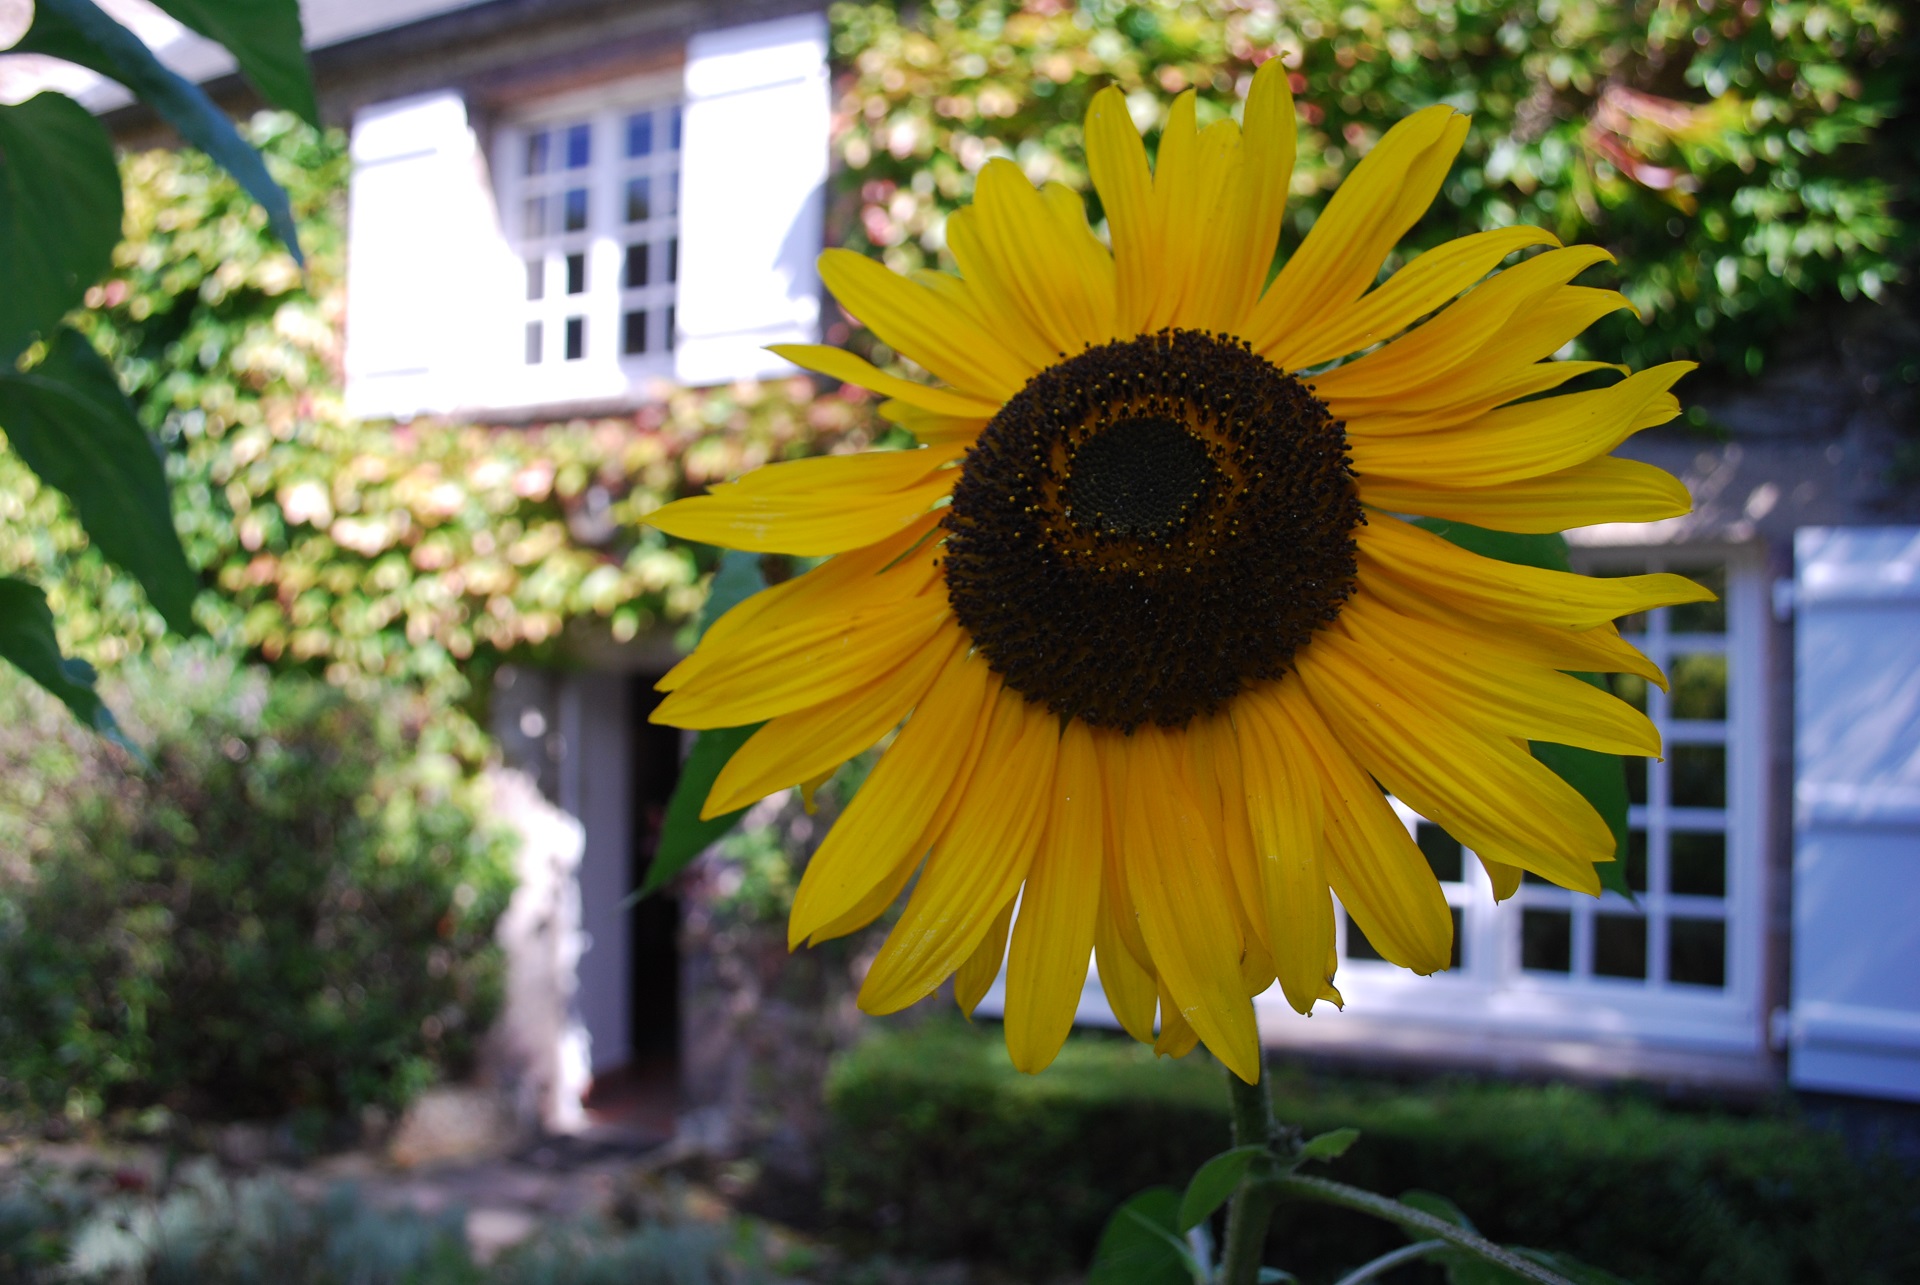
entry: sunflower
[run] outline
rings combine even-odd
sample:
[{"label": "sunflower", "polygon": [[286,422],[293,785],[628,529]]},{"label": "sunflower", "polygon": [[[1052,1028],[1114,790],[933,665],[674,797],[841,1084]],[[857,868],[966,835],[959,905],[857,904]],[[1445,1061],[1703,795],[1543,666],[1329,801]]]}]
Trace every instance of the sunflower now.
[{"label": "sunflower", "polygon": [[945,232],[959,271],[900,274],[845,250],[822,255],[821,276],[851,314],[944,386],[896,377],[831,346],[777,347],[800,366],[873,390],[918,447],[777,463],[656,511],[648,521],[676,537],[826,561],[728,611],[665,680],[654,720],[693,730],[763,724],[725,766],[705,805],[709,816],[829,774],[856,753],[893,738],[805,870],[789,920],[794,946],[855,931],[913,887],[858,996],[869,1013],[904,1009],[949,979],[969,1013],[1006,965],[1005,1038],[1015,1065],[1034,1072],[1053,1060],[1075,1018],[1091,954],[1115,1018],[1134,1037],[1177,1055],[1200,1041],[1245,1080],[1259,1076],[1253,997],[1277,982],[1297,1012],[1336,1002],[1334,894],[1382,957],[1423,975],[1448,966],[1453,922],[1435,876],[1382,792],[1387,790],[1477,852],[1502,899],[1529,873],[1592,894],[1615,839],[1590,804],[1527,752],[1530,739],[1636,756],[1660,752],[1646,717],[1565,671],[1661,673],[1615,631],[1615,617],[1709,595],[1670,574],[1594,579],[1477,557],[1402,518],[1419,514],[1520,533],[1684,514],[1689,496],[1671,475],[1607,452],[1680,409],[1669,388],[1691,366],[1671,362],[1585,391],[1545,395],[1606,364],[1549,358],[1624,297],[1569,282],[1608,254],[1524,226],[1472,234],[1421,254],[1376,287],[1383,259],[1431,203],[1467,131],[1467,118],[1439,105],[1401,120],[1358,164],[1269,285],[1295,153],[1293,102],[1277,59],[1254,76],[1243,117],[1198,128],[1192,93],[1173,103],[1153,165],[1116,89],[1091,104],[1084,137],[1112,248],[1091,231],[1080,195],[993,160]]}]

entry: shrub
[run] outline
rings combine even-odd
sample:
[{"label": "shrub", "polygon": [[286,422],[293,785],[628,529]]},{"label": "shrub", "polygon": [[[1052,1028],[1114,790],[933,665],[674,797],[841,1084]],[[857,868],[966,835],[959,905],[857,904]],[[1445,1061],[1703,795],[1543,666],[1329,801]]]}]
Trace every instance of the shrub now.
[{"label": "shrub", "polygon": [[410,750],[403,706],[365,704],[299,674],[277,678],[190,651],[165,669],[128,664],[129,691],[116,702],[151,761],[150,768],[74,729],[14,678],[0,700],[40,712],[0,734],[0,849],[17,858],[0,875],[0,1091],[16,1104],[85,1119],[106,1111],[160,1107],[200,1117],[335,1115],[366,1104],[394,1104],[468,1058],[498,1003],[501,963],[490,933],[510,889],[504,849],[482,828],[453,766]]},{"label": "shrub", "polygon": [[[1563,1251],[1647,1285],[1771,1285],[1804,1282],[1862,1285],[1920,1279],[1920,1182],[1852,1164],[1837,1140],[1786,1118],[1672,1110],[1644,1100],[1570,1088],[1448,1081],[1420,1086],[1316,1078],[1274,1067],[1277,1112],[1312,1133],[1349,1124],[1362,1129],[1361,1141],[1328,1171],[1332,1176],[1390,1194],[1421,1187],[1451,1196],[1495,1240]],[[1181,1184],[1205,1157],[1227,1146],[1226,1094],[1218,1065],[1199,1057],[1157,1063],[1150,1050],[1119,1040],[1077,1036],[1045,1075],[1025,1078],[1011,1069],[997,1031],[972,1032],[939,1022],[914,1031],[878,1035],[839,1061],[829,1079],[828,1211],[839,1223],[902,1253],[995,1259],[1031,1276],[1083,1268],[1107,1216],[1124,1198],[1153,1183]],[[1319,1207],[1287,1206],[1274,1223],[1270,1260],[1317,1282],[1403,1241],[1382,1224]]]}]

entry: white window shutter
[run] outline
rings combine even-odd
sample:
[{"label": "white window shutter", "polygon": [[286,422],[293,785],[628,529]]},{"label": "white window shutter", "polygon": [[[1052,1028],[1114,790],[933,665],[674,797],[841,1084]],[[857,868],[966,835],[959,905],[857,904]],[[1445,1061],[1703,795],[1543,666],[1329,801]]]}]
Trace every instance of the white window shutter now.
[{"label": "white window shutter", "polygon": [[793,367],[763,350],[768,343],[816,341],[819,323],[819,287],[815,261],[821,249],[830,129],[825,16],[809,14],[697,34],[688,44],[675,374],[682,382],[695,385],[789,373]]},{"label": "white window shutter", "polygon": [[1793,978],[1789,1078],[1799,1088],[1920,1101],[1920,527],[1805,528],[1796,533],[1796,761]]},{"label": "white window shutter", "polygon": [[484,404],[488,397],[477,381],[508,362],[496,335],[497,300],[509,296],[511,264],[500,230],[494,200],[462,97],[451,90],[370,105],[356,114],[352,131],[345,356],[347,410],[358,417],[403,417]]}]

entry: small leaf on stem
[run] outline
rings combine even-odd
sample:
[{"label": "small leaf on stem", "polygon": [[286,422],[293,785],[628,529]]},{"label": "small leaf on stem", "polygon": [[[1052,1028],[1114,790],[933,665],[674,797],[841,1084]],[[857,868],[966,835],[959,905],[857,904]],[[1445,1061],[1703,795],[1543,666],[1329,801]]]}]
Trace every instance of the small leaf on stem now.
[{"label": "small leaf on stem", "polygon": [[1198,1265],[1179,1230],[1177,1222],[1181,1199],[1170,1187],[1154,1187],[1141,1192],[1122,1205],[1110,1219],[1102,1235],[1086,1285],[1204,1285]]},{"label": "small leaf on stem", "polygon": [[1318,1135],[1304,1143],[1298,1155],[1301,1161],[1317,1160],[1328,1161],[1342,1156],[1360,1138],[1360,1130],[1348,1127]]},{"label": "small leaf on stem", "polygon": [[1264,1147],[1250,1145],[1232,1148],[1207,1160],[1191,1179],[1179,1206],[1178,1227],[1183,1232],[1202,1223],[1231,1196],[1252,1163],[1267,1153]]}]

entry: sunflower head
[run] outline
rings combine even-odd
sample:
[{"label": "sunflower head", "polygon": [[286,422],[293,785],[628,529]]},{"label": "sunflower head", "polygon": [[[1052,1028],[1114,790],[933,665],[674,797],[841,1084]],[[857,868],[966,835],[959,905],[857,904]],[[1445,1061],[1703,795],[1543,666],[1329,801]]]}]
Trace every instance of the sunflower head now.
[{"label": "sunflower head", "polygon": [[[1299,246],[1279,243],[1294,148],[1292,102],[1277,59],[1256,73],[1241,121],[1197,127],[1191,93],[1173,103],[1153,167],[1117,90],[1099,94],[1085,124],[1090,168],[1108,219],[1105,240],[1089,228],[1081,195],[991,161],[946,232],[958,271],[900,276],[844,250],[824,254],[821,274],[853,316],[941,382],[914,382],[827,346],[781,346],[794,362],[877,391],[920,448],[774,464],[651,516],[668,533],[735,548],[828,557],[820,567],[735,607],[667,678],[655,720],[698,729],[764,723],[725,766],[706,804],[709,816],[824,774],[877,743],[885,753],[806,867],[789,924],[794,944],[856,930],[914,887],[860,993],[876,1013],[916,1003],[948,980],[969,1012],[1004,970],[1007,1045],[1022,1069],[1046,1066],[1074,1021],[1091,955],[1119,1024],[1169,1054],[1202,1042],[1248,1080],[1260,1065],[1251,998],[1276,983],[1299,1013],[1335,1001],[1334,895],[1383,957],[1423,974],[1447,966],[1453,921],[1435,878],[1382,790],[1445,827],[1478,855],[1502,898],[1529,872],[1592,893],[1614,838],[1590,805],[1524,748],[1541,740],[1625,755],[1659,753],[1646,718],[1565,671],[1659,673],[1609,623],[1620,615],[1706,595],[1673,575],[1595,580],[1482,559],[1402,520],[1420,514],[1516,532],[1669,517],[1690,507],[1684,488],[1662,471],[1608,454],[1629,434],[1672,417],[1681,362],[1633,374],[1551,355],[1624,298],[1570,282],[1605,255],[1528,227],[1479,232],[1423,253],[1376,286],[1382,262],[1431,202],[1468,126],[1450,107],[1426,107],[1391,128],[1348,177]],[[1570,379],[1605,372],[1612,383],[1556,395]]]}]

